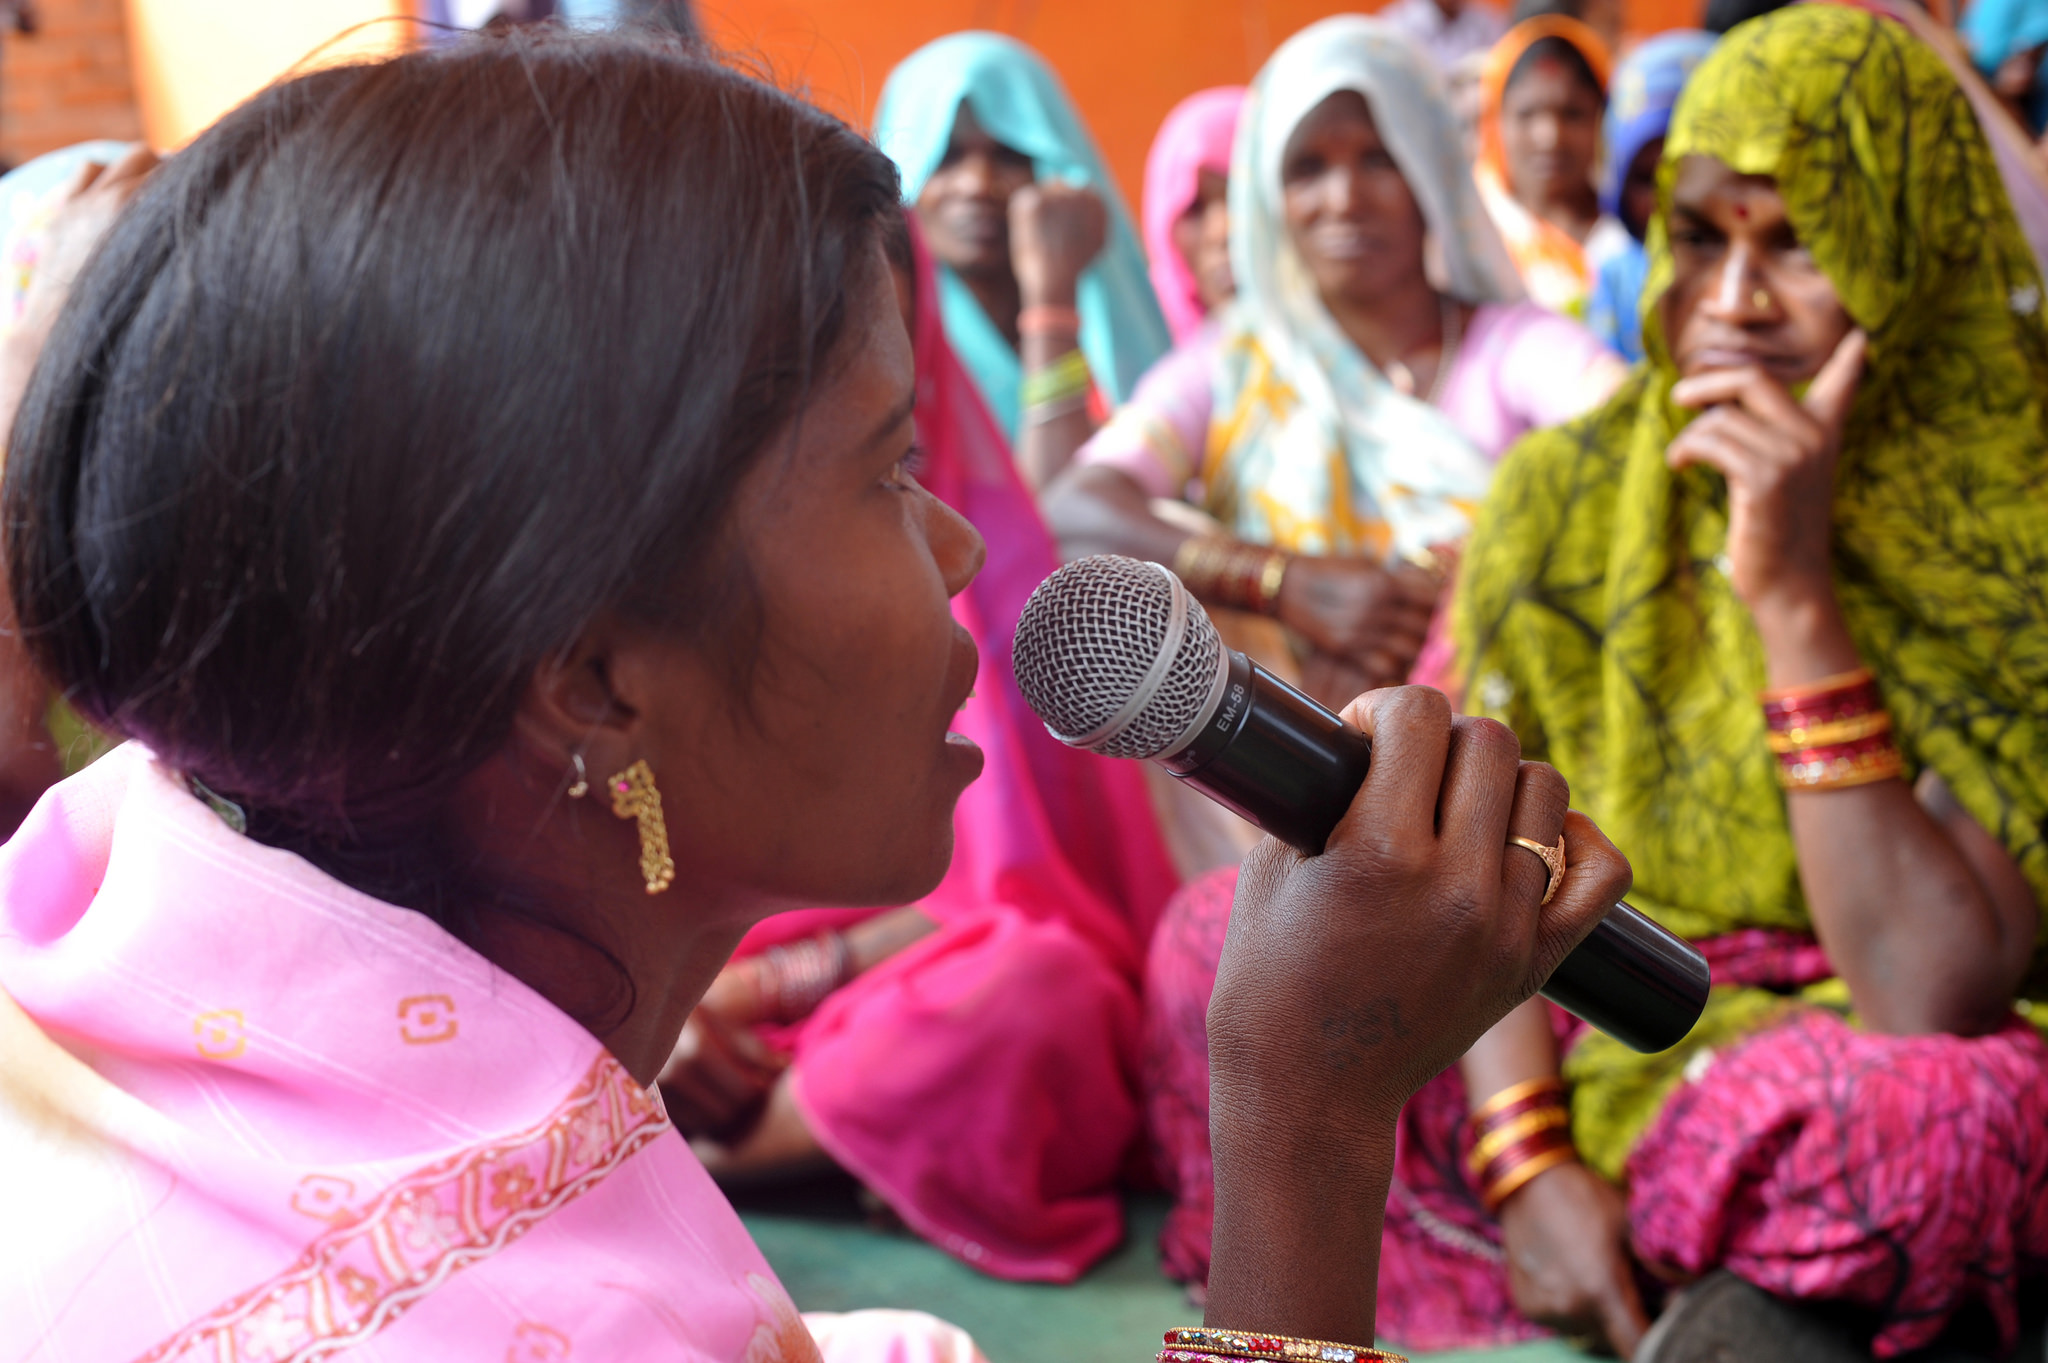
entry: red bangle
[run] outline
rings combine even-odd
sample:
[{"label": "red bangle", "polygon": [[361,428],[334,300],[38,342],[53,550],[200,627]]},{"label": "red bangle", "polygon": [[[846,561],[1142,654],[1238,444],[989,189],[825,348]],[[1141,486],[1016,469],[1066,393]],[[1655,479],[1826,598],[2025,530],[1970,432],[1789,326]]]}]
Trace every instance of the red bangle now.
[{"label": "red bangle", "polygon": [[1033,305],[1020,310],[1017,325],[1020,336],[1050,332],[1059,332],[1078,335],[1081,327],[1081,320],[1076,308],[1054,305]]}]

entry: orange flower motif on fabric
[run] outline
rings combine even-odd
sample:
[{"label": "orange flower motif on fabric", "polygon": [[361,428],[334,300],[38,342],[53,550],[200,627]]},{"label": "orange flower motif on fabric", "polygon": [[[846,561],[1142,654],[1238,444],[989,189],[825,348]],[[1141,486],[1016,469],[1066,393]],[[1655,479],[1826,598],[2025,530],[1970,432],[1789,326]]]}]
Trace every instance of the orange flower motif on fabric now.
[{"label": "orange flower motif on fabric", "polygon": [[242,1012],[233,1008],[202,1012],[194,1019],[195,1047],[202,1058],[219,1061],[238,1058],[245,1053],[247,1046]]},{"label": "orange flower motif on fabric", "polygon": [[504,1363],[564,1363],[571,1358],[571,1341],[558,1331],[544,1324],[528,1321],[518,1325]]},{"label": "orange flower motif on fabric", "polygon": [[433,994],[404,998],[398,1005],[401,1039],[408,1045],[427,1045],[453,1040],[458,1034],[455,1002],[446,994]]},{"label": "orange flower motif on fabric", "polygon": [[514,1165],[490,1174],[491,1204],[497,1210],[513,1210],[523,1206],[532,1200],[539,1184],[524,1166]]}]

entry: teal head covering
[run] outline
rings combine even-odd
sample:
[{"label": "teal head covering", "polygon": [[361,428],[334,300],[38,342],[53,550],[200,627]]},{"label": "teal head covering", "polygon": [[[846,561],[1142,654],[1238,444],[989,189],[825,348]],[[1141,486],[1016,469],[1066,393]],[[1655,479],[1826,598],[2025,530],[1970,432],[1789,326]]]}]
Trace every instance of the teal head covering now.
[{"label": "teal head covering", "polygon": [[[1077,299],[1083,349],[1099,387],[1114,403],[1126,399],[1140,377],[1170,346],[1169,332],[1150,286],[1145,261],[1127,206],[1067,93],[1039,55],[1012,39],[988,32],[963,32],[937,39],[907,57],[888,77],[876,114],[875,141],[900,167],[906,199],[914,202],[946,153],[958,109],[964,101],[991,138],[1031,158],[1036,177],[1089,186],[1103,197],[1110,225],[1103,250],[1080,278]],[[970,372],[1006,434],[1014,438],[1020,425],[1021,366],[1017,354],[953,272],[940,268],[940,290],[948,340]]]}]

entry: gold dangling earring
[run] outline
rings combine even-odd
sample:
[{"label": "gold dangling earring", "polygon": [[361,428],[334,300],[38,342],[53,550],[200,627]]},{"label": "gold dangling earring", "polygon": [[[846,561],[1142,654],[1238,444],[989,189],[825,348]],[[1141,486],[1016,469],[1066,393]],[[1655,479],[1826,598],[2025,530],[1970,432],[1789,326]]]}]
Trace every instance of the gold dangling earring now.
[{"label": "gold dangling earring", "polygon": [[565,792],[569,799],[583,799],[589,791],[585,761],[581,753],[572,753],[575,770],[575,780]]},{"label": "gold dangling earring", "polygon": [[658,894],[671,886],[675,873],[675,865],[671,857],[660,795],[649,764],[642,758],[608,779],[614,813],[619,819],[637,819],[641,846],[640,866],[648,895]]}]

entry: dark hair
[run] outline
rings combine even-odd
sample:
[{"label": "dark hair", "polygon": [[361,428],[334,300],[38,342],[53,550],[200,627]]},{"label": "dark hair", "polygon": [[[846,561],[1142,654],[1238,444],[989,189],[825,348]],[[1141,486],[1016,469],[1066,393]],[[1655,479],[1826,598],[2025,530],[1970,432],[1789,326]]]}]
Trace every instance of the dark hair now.
[{"label": "dark hair", "polygon": [[1701,28],[1716,35],[1724,35],[1739,24],[1785,7],[1791,0],[1707,0],[1703,13]]},{"label": "dark hair", "polygon": [[1502,86],[1503,92],[1512,89],[1523,76],[1539,63],[1550,61],[1563,65],[1569,73],[1596,97],[1604,107],[1606,98],[1602,84],[1584,53],[1573,43],[1560,36],[1547,36],[1532,42],[1512,66]]},{"label": "dark hair", "polygon": [[750,603],[744,555],[721,534],[736,485],[838,357],[851,288],[875,268],[877,235],[899,202],[893,164],[840,122],[675,40],[536,29],[306,75],[266,90],[167,161],[83,271],[38,367],[14,429],[4,481],[12,596],[29,648],[79,711],[244,808],[250,833],[377,897],[420,910],[472,942],[483,912],[546,912],[463,844],[452,807],[460,780],[504,745],[531,675],[607,609],[666,630],[743,630]]}]

